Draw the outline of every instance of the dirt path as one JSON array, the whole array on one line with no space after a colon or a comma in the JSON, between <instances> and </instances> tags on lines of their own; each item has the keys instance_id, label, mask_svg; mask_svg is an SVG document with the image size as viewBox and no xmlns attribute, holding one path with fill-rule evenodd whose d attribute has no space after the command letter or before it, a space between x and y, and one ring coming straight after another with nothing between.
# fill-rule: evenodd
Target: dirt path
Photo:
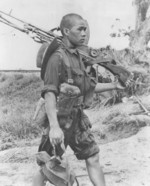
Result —
<instances>
[{"instance_id":1,"label":"dirt path","mask_svg":"<svg viewBox=\"0 0 150 186\"><path fill-rule=\"evenodd\" d=\"M150 184L150 127L146 127L141 129L141 130L138 134L127 139L119 140L119 141L107 144L101 147L102 157L101 157L103 165L104 165L104 172L109 174L106 174L106 178L108 185L127 186L149 186Z\"/></svg>"},{"instance_id":2,"label":"dirt path","mask_svg":"<svg viewBox=\"0 0 150 186\"><path fill-rule=\"evenodd\" d=\"M100 146L101 151L100 155L100 159L105 175L107 186L150 186L150 127L144 127L138 134L129 138L121 140ZM25 147L21 148L16 148L0 152L0 186L31 186L32 177L35 171L38 167L35 162L35 158L34 155L37 151L37 147ZM77 161L72 152L68 149L67 153L69 157L69 161L74 169L77 175L86 174L86 170L84 162L80 161ZM91 186L91 184L87 177L84 177L79 179L81 186Z\"/></svg>"}]
</instances>

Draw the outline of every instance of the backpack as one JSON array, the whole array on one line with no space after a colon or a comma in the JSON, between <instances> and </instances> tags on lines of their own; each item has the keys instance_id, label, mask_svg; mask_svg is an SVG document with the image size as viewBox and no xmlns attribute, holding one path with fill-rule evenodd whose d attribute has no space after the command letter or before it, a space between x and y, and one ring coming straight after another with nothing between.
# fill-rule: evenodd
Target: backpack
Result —
<instances>
[{"instance_id":1,"label":"backpack","mask_svg":"<svg viewBox=\"0 0 150 186\"><path fill-rule=\"evenodd\" d=\"M36 62L36 66L39 68L41 68L41 79L44 80L44 77L48 61L49 61L49 59L53 53L57 50L57 52L61 53L62 56L64 56L65 60L64 62L66 66L67 70L68 78L68 83L72 84L72 75L71 71L70 64L68 57L66 57L67 55L64 51L63 49L59 48L60 44L59 45L58 41L56 36L50 44L48 43L44 43L39 50L37 56Z\"/></svg>"}]
</instances>

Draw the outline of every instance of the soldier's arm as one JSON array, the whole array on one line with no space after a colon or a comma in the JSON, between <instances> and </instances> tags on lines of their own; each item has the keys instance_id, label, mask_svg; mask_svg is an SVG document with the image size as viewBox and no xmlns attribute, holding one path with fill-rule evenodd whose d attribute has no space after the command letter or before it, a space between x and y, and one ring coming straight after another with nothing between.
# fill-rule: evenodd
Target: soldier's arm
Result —
<instances>
[{"instance_id":1,"label":"soldier's arm","mask_svg":"<svg viewBox=\"0 0 150 186\"><path fill-rule=\"evenodd\" d=\"M49 92L45 94L45 105L46 111L50 125L50 128L49 137L52 144L53 145L57 145L58 143L62 143L64 140L64 135L60 127L57 119L56 104L56 97L54 93L53 92Z\"/></svg>"},{"instance_id":2,"label":"soldier's arm","mask_svg":"<svg viewBox=\"0 0 150 186\"><path fill-rule=\"evenodd\" d=\"M97 83L95 89L95 93L98 93L106 91L114 90L115 89L122 90L126 87L121 86L119 82L114 82L110 83Z\"/></svg>"},{"instance_id":3,"label":"soldier's arm","mask_svg":"<svg viewBox=\"0 0 150 186\"><path fill-rule=\"evenodd\" d=\"M56 107L56 97L54 93L52 92L47 92L45 95L45 107L48 118L50 125L51 129L52 127L56 127L60 126L58 124L57 118Z\"/></svg>"},{"instance_id":4,"label":"soldier's arm","mask_svg":"<svg viewBox=\"0 0 150 186\"><path fill-rule=\"evenodd\" d=\"M55 145L62 142L63 140L63 133L59 125L57 118L56 105L56 101L57 97L59 94L59 88L60 84L59 71L60 66L59 65L61 60L59 55L55 54L53 55L52 55L48 62L46 69L44 80L44 87L42 91L42 97L44 97L45 101L45 107L49 122L50 127L49 136L50 140L53 145Z\"/></svg>"}]
</instances>

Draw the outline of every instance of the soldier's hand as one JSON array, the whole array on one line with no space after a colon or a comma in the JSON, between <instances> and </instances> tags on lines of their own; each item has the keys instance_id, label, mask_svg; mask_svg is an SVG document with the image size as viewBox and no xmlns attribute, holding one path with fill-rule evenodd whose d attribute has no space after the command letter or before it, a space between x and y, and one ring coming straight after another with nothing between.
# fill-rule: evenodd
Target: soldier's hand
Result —
<instances>
[{"instance_id":1,"label":"soldier's hand","mask_svg":"<svg viewBox=\"0 0 150 186\"><path fill-rule=\"evenodd\" d=\"M49 132L49 138L52 145L56 145L60 143L63 143L64 141L64 134L62 130L59 126L55 126L51 127L51 128Z\"/></svg>"},{"instance_id":2,"label":"soldier's hand","mask_svg":"<svg viewBox=\"0 0 150 186\"><path fill-rule=\"evenodd\" d=\"M120 90L124 90L125 88L126 87L122 86L120 82L119 83L117 76L114 82L113 81L115 88L116 86L116 89Z\"/></svg>"},{"instance_id":3,"label":"soldier's hand","mask_svg":"<svg viewBox=\"0 0 150 186\"><path fill-rule=\"evenodd\" d=\"M119 83L121 82L115 82L115 85L116 89L120 90L124 90L126 88Z\"/></svg>"}]
</instances>

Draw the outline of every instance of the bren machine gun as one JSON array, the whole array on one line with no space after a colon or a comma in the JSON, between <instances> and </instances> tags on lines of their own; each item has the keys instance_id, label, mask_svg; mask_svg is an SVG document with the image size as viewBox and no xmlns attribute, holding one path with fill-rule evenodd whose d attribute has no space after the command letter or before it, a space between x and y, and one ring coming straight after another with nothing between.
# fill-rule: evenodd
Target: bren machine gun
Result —
<instances>
[{"instance_id":1,"label":"bren machine gun","mask_svg":"<svg viewBox=\"0 0 150 186\"><path fill-rule=\"evenodd\" d=\"M47 43L47 46L43 52L43 58L41 58L42 63L41 70L44 74L44 71L46 67L49 56L50 57L49 53L51 53L55 51L58 47L61 44L62 40L61 36L54 34L54 31L57 30L58 32L58 28L51 29L50 31L46 31L33 25L29 23L27 23L11 15L4 12L0 11L0 22L5 24L18 30L28 35L36 42L43 44ZM133 76L132 73L127 70L123 67L113 63L114 62L112 59L99 57L100 51L101 50L94 49L87 46L84 46L84 50L80 49L78 49L78 51L83 58L84 63L85 62L86 66L92 66L95 64L99 65L105 68L110 71L113 75L118 77L118 79L123 86L126 87L130 86L130 84L133 80ZM58 164L54 168L58 169L56 173L54 169L49 169L49 164L54 167L54 164L58 162L57 158L55 158L56 156L52 158L51 158L46 155L39 154L40 158L46 162L44 167L43 167L45 175L50 179L48 180L53 180L56 186L59 186L61 181L61 185L66 186L72 186L73 179L73 175L69 173L68 172L68 168L66 165L66 168ZM85 175L78 175L80 176L75 176L75 178L77 185L79 186L79 182L76 178L78 177L87 176ZM52 44L53 42L53 48L52 46L51 48ZM40 76L43 78L43 75ZM72 181L69 180L72 179Z\"/></svg>"},{"instance_id":2,"label":"bren machine gun","mask_svg":"<svg viewBox=\"0 0 150 186\"><path fill-rule=\"evenodd\" d=\"M0 22L1 22L22 32L27 34L28 35L36 42L43 44L43 46L46 42L48 46L43 53L44 53L44 57L42 59L41 73L41 77L43 80L43 75L45 72L46 67L50 53L54 52L58 47L62 41L62 37L55 34L54 33L55 30L58 30L58 28L55 28L49 31L46 31L31 24L23 21L11 15L4 12L0 11ZM113 63L111 62L115 62L112 59L108 58L104 58L100 57L100 50L91 48L87 46L83 46L85 50L79 49L78 50L78 51L84 60L83 61L85 62L86 66L92 66L95 64L102 66L108 70L115 76L117 77L121 84L125 87L129 86L130 83L133 79L133 74L127 70L123 67ZM20 25L22 26L17 26ZM53 47L52 45L53 42Z\"/></svg>"}]
</instances>

